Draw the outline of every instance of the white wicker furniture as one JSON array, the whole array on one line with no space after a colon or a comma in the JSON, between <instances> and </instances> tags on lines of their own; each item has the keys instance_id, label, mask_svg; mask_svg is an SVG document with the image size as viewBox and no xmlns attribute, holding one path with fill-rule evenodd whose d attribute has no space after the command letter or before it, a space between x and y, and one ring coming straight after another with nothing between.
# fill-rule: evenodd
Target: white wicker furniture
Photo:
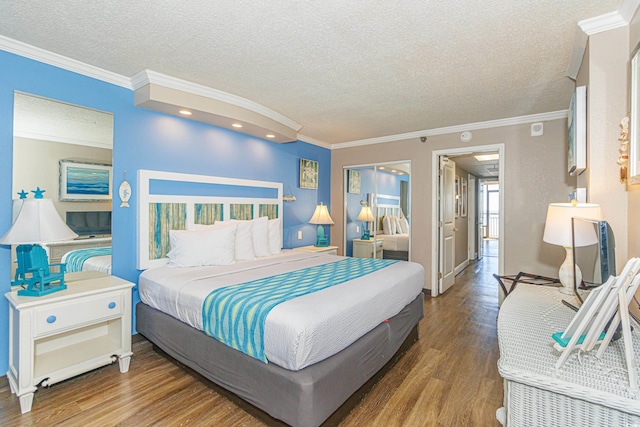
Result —
<instances>
[{"instance_id":1,"label":"white wicker furniture","mask_svg":"<svg viewBox=\"0 0 640 427\"><path fill-rule=\"evenodd\" d=\"M557 288L520 284L502 304L498 319L498 335L500 351L498 366L500 374L504 379L504 407L498 410L498 418L505 426L554 426L585 425L619 426L640 425L640 391L630 389L622 339L610 344L601 360L595 359L595 350L588 354L573 353L555 376L554 367L560 353L553 348L551 334L565 329L576 313L561 303L563 298L575 305L579 304L574 298L559 293ZM640 330L636 326L633 335L635 358L640 359Z\"/></svg>"}]
</instances>

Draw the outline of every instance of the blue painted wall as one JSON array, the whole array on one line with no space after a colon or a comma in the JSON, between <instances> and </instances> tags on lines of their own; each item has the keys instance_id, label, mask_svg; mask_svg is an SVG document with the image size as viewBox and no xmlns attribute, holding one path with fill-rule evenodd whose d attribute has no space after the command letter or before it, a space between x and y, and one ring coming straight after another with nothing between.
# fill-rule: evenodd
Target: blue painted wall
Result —
<instances>
[{"instance_id":1,"label":"blue painted wall","mask_svg":"<svg viewBox=\"0 0 640 427\"><path fill-rule=\"evenodd\" d=\"M113 274L137 283L139 272L136 268L136 221L137 169L147 169L283 182L285 193L292 192L297 198L296 203L284 203L284 244L286 248L315 244L316 227L307 223L319 201L329 205L331 156L329 150L299 141L291 144L278 144L219 128L134 107L133 102L133 91L5 52L0 50L0 235L4 234L11 225L11 194L13 139L13 92L20 91L114 113L114 177L116 189L122 180L125 169L134 194L130 201L131 209L114 207L112 218L113 224ZM319 190L298 189L299 158L319 161ZM8 304L5 298L0 298L0 373L6 372L8 365ZM0 245L0 290L2 294L10 290L10 249ZM303 233L303 239L298 241L296 235L300 229ZM140 300L134 290L134 304Z\"/></svg>"},{"instance_id":2,"label":"blue painted wall","mask_svg":"<svg viewBox=\"0 0 640 427\"><path fill-rule=\"evenodd\" d=\"M409 181L409 175L401 176L378 170L374 176L374 171L373 167L364 167L362 168L350 168L351 170L360 171L361 175L361 190L359 194L347 193L346 232L346 245L345 252L346 256L352 256L353 250L353 246L352 239L362 237L363 226L363 222L355 220L361 211L361 200L368 201L368 194L373 193L396 196L400 196L400 181ZM359 227L360 231L356 232L356 227ZM370 227L375 226L370 223Z\"/></svg>"}]
</instances>

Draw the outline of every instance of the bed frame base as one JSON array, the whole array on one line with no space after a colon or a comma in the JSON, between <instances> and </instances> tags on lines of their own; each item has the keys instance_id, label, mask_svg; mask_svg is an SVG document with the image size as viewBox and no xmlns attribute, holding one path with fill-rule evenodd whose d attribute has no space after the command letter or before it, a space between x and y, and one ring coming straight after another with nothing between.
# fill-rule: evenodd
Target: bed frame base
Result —
<instances>
[{"instance_id":1,"label":"bed frame base","mask_svg":"<svg viewBox=\"0 0 640 427\"><path fill-rule=\"evenodd\" d=\"M397 363L419 339L418 332L418 325L416 325L392 359L377 373L363 385L328 418L320 425L323 427L336 426L347 417L350 412L362 401L371 390ZM193 369L177 360L152 343L153 350L164 357L171 362L183 369L216 392L229 400L235 404L241 409L257 419L271 427L286 427L289 425L282 421L274 418L264 411L257 407L247 402L240 397L211 381Z\"/></svg>"},{"instance_id":2,"label":"bed frame base","mask_svg":"<svg viewBox=\"0 0 640 427\"><path fill-rule=\"evenodd\" d=\"M421 294L397 315L378 326L345 349L331 357L299 371L290 371L273 364L265 364L228 347L212 338L172 317L141 303L136 306L136 325L138 332L180 364L186 365L225 391L221 393L252 415L271 425L293 425L302 427L335 424L346 416L349 412L417 339L417 324L423 316L424 298Z\"/></svg>"}]
</instances>

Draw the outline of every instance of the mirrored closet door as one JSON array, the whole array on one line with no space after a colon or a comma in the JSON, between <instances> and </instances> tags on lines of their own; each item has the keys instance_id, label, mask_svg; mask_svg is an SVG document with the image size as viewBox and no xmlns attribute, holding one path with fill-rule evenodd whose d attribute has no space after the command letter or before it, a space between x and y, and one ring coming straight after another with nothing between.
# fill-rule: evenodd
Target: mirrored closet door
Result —
<instances>
[{"instance_id":1,"label":"mirrored closet door","mask_svg":"<svg viewBox=\"0 0 640 427\"><path fill-rule=\"evenodd\" d=\"M410 162L404 162L369 165L355 165L344 168L345 233L344 252L346 256L366 258L410 260Z\"/></svg>"}]
</instances>

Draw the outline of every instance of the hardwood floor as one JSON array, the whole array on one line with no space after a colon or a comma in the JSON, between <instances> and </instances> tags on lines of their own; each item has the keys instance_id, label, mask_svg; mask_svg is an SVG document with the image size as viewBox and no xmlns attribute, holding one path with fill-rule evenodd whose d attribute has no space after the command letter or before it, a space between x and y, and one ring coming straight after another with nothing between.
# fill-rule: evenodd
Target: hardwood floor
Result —
<instances>
[{"instance_id":1,"label":"hardwood floor","mask_svg":"<svg viewBox=\"0 0 640 427\"><path fill-rule=\"evenodd\" d=\"M425 317L419 325L420 339L404 356L373 388L356 408L340 423L341 427L372 426L498 426L495 416L496 409L502 406L502 381L497 371L498 348L496 330L497 306L497 284L491 274L497 271L497 258L486 257L482 262L470 265L456 279L456 285L440 298L425 298ZM265 424L238 407L235 403L215 391L193 374L181 368L153 350L149 343L143 341L134 345L134 355L129 373L120 374L117 363L47 388L39 388L35 395L32 412L20 415L18 399L7 389L0 391L0 426L144 426L148 425L163 426L189 425L202 426L261 426Z\"/></svg>"}]
</instances>

